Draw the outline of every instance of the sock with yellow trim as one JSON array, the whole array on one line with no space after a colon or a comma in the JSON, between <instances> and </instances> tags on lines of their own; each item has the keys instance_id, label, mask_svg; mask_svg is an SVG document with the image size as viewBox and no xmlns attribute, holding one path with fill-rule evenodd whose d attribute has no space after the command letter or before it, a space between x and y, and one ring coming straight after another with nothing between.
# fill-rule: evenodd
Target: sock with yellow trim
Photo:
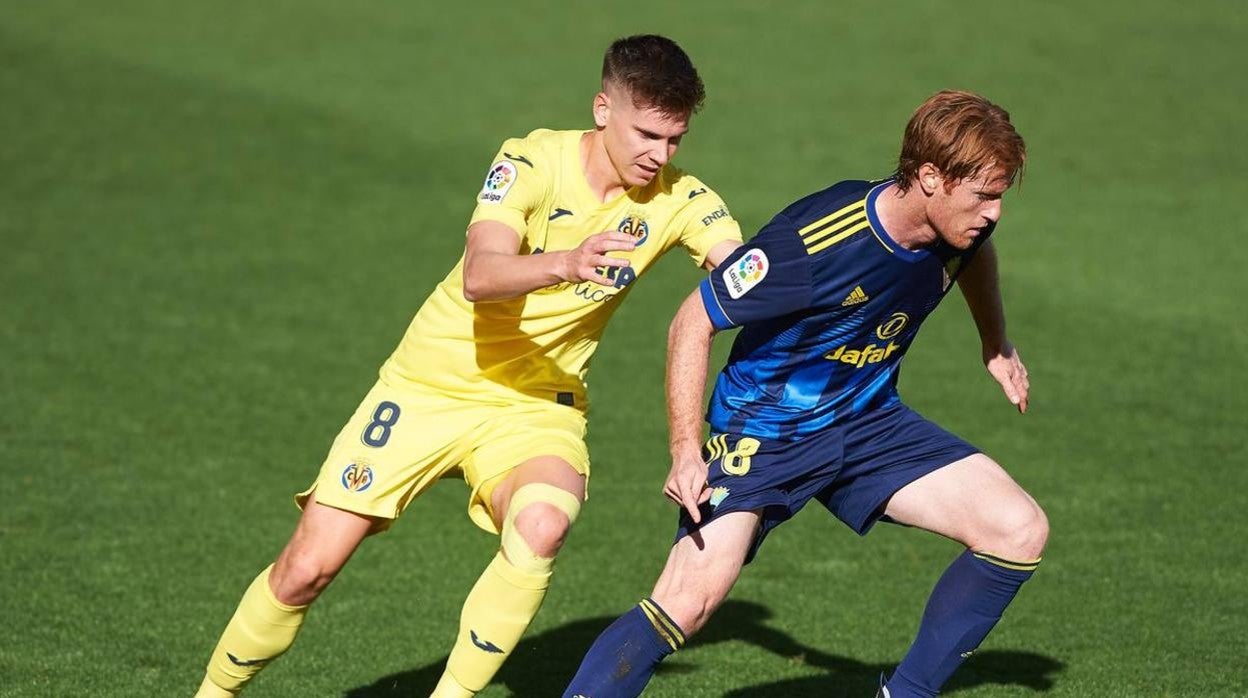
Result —
<instances>
[{"instance_id":1,"label":"sock with yellow trim","mask_svg":"<svg viewBox=\"0 0 1248 698\"><path fill-rule=\"evenodd\" d=\"M430 698L468 698L487 685L514 649L544 600L555 560L536 554L515 528L515 519L526 506L538 503L553 507L567 516L570 526L579 513L580 499L557 487L539 483L531 483L520 488L513 494L501 533L501 548L469 593L462 610L460 629L445 670Z\"/></svg>"},{"instance_id":2,"label":"sock with yellow trim","mask_svg":"<svg viewBox=\"0 0 1248 698\"><path fill-rule=\"evenodd\" d=\"M964 660L974 652L1000 619L1004 611L1039 564L1040 560L1018 562L967 550L952 563L937 583L929 599L914 643L886 686L891 698L928 698L935 695Z\"/></svg>"},{"instance_id":3,"label":"sock with yellow trim","mask_svg":"<svg viewBox=\"0 0 1248 698\"><path fill-rule=\"evenodd\" d=\"M309 606L290 606L277 600L268 584L271 565L256 577L244 594L235 613L229 622L218 643L208 664L206 676L195 698L225 698L241 692L246 683L267 664L287 650L293 642Z\"/></svg>"},{"instance_id":4,"label":"sock with yellow trim","mask_svg":"<svg viewBox=\"0 0 1248 698\"><path fill-rule=\"evenodd\" d=\"M629 698L640 695L660 663L684 644L685 638L682 629L651 599L647 598L611 624L594 642L564 694L564 698L586 697L597 698Z\"/></svg>"}]
</instances>

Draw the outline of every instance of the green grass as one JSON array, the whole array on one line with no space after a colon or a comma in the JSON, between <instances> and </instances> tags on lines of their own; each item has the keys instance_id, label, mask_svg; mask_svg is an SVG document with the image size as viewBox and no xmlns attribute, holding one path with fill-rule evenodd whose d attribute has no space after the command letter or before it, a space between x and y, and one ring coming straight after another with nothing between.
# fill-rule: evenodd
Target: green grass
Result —
<instances>
[{"instance_id":1,"label":"green grass","mask_svg":"<svg viewBox=\"0 0 1248 698\"><path fill-rule=\"evenodd\" d=\"M657 30L680 39L703 71L710 98L677 160L716 187L748 230L790 201L840 178L886 175L910 110L941 87L977 89L1008 108L1028 142L1031 164L998 232L1011 333L1033 373L1033 413L1014 416L980 366L973 327L956 297L934 316L907 361L902 393L913 406L994 454L1046 507L1054 530L1044 566L949 692L961 696L1248 696L1248 566L1244 429L1248 226L1243 74L1248 14L1238 2L1168 3L729 3L606 4L571 17L559 5L288 2L224 5L128 1L104 4L0 2L0 620L0 696L189 695L242 588L280 548L296 520L290 495L304 486L421 301L455 260L480 178L499 141L537 127L586 126L601 50L616 35ZM883 527L862 541L814 509L773 535L720 616L651 683L651 696L864 696L906 649L929 588L957 546L914 531ZM552 590L524 645L484 696L555 696L600 628L650 588L673 530L673 509L657 494L667 468L661 380L666 319L699 274L674 257L642 281L609 330L591 375L592 498L561 560ZM457 623L458 605L495 545L465 519L466 487L446 482L413 506L393 532L368 542L310 615L296 648L256 680L253 696L420 696L435 680Z\"/></svg>"}]
</instances>

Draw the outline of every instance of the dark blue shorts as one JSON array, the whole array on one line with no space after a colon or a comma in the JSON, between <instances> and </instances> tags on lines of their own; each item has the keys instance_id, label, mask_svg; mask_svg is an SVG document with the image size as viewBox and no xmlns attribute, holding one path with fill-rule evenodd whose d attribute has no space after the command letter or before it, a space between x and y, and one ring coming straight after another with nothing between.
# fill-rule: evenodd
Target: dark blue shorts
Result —
<instances>
[{"instance_id":1,"label":"dark blue shorts","mask_svg":"<svg viewBox=\"0 0 1248 698\"><path fill-rule=\"evenodd\" d=\"M709 465L708 478L712 499L701 507L703 525L719 516L736 511L762 510L762 526L745 560L750 561L769 532L795 515L812 497L861 536L881 517L887 500L907 484L946 465L979 452L977 448L947 432L901 403L869 412L850 421L796 441L780 441L734 434L712 434L702 452ZM677 539L699 528L682 508Z\"/></svg>"}]
</instances>

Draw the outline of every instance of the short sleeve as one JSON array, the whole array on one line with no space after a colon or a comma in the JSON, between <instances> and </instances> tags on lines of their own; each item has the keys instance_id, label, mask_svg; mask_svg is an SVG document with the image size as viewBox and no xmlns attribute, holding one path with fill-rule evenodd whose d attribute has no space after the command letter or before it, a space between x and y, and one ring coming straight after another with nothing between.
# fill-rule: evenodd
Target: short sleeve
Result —
<instances>
[{"instance_id":1,"label":"short sleeve","mask_svg":"<svg viewBox=\"0 0 1248 698\"><path fill-rule=\"evenodd\" d=\"M700 284L701 299L716 329L724 330L748 323L782 316L809 306L812 298L810 259L805 247L787 219L777 217L748 243L737 249Z\"/></svg>"},{"instance_id":2,"label":"short sleeve","mask_svg":"<svg viewBox=\"0 0 1248 698\"><path fill-rule=\"evenodd\" d=\"M477 197L477 204L469 224L487 220L504 223L523 236L526 230L528 217L542 204L552 174L541 160L527 139L510 139L503 144L486 174L485 180Z\"/></svg>"},{"instance_id":3,"label":"short sleeve","mask_svg":"<svg viewBox=\"0 0 1248 698\"><path fill-rule=\"evenodd\" d=\"M738 222L732 217L724 201L714 191L701 186L690 191L691 200L684 212L684 222L679 241L697 266L702 266L709 252L718 244L725 241L741 242L742 236Z\"/></svg>"}]
</instances>

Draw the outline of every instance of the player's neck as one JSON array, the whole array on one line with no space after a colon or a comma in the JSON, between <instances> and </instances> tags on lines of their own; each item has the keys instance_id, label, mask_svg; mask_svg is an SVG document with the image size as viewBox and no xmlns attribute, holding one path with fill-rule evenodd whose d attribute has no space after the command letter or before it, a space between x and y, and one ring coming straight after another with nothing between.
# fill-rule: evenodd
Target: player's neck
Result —
<instances>
[{"instance_id":1,"label":"player's neck","mask_svg":"<svg viewBox=\"0 0 1248 698\"><path fill-rule=\"evenodd\" d=\"M580 142L580 161L583 174L591 192L599 201L604 203L621 195L630 187L621 179L611 162L605 148L600 130L583 133Z\"/></svg>"},{"instance_id":2,"label":"player's neck","mask_svg":"<svg viewBox=\"0 0 1248 698\"><path fill-rule=\"evenodd\" d=\"M912 251L928 247L936 243L939 237L927 216L923 193L913 185L906 193L893 183L880 193L875 202L875 212L885 231L895 243L905 249Z\"/></svg>"}]
</instances>

